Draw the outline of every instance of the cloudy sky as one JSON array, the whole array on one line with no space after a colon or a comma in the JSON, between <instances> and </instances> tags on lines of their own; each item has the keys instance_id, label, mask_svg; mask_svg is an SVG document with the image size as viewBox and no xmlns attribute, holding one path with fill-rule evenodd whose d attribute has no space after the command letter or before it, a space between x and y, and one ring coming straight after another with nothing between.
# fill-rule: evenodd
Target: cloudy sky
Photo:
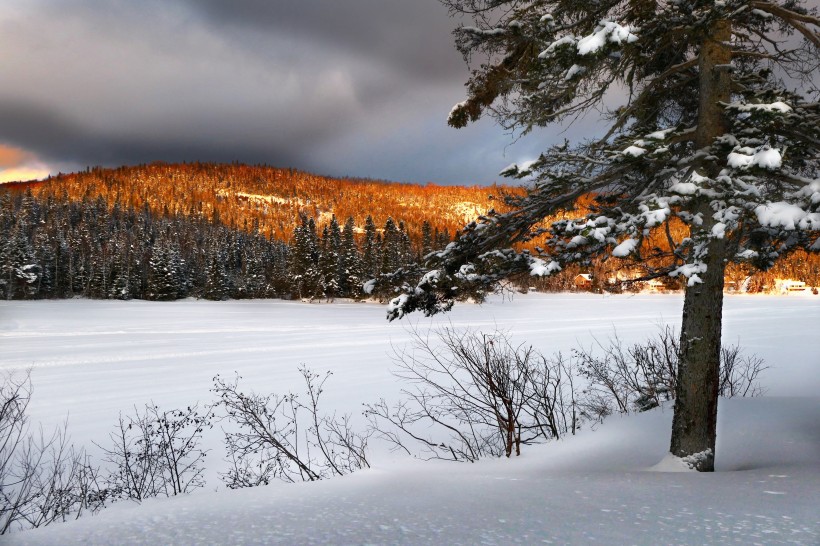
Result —
<instances>
[{"instance_id":1,"label":"cloudy sky","mask_svg":"<svg viewBox=\"0 0 820 546\"><path fill-rule=\"evenodd\" d=\"M237 161L295 168L336 176L350 175L403 181L476 184L496 182L498 172L510 163L533 159L546 144L564 136L544 132L511 145L513 139L489 120L458 131L445 125L451 105L462 100L468 71L452 43L451 31L457 24L435 0L2 0L0 10L0 180L41 176L46 172L70 171L96 165L114 166L155 161Z\"/></svg>"}]
</instances>

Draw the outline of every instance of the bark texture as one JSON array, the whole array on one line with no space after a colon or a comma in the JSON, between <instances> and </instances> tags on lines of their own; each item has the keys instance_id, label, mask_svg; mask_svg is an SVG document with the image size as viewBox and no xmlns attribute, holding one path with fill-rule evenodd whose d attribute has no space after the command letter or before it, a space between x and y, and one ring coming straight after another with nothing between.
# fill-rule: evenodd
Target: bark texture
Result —
<instances>
[{"instance_id":1,"label":"bark texture","mask_svg":"<svg viewBox=\"0 0 820 546\"><path fill-rule=\"evenodd\" d=\"M685 459L697 471L714 471L722 322L722 314L726 243L721 239L713 239L708 244L707 256L703 260L707 268L706 272L700 275L702 282L686 287L681 330L680 356L670 452ZM707 147L726 131L721 102L729 102L731 82L728 69L731 59L731 27L729 21L717 21L711 28L699 55L700 97L696 143L699 149ZM715 223L708 201L704 199L695 209L702 214L703 224L692 228L693 235L708 235ZM704 168L708 176L714 176L720 165Z\"/></svg>"},{"instance_id":2,"label":"bark texture","mask_svg":"<svg viewBox=\"0 0 820 546\"><path fill-rule=\"evenodd\" d=\"M683 313L680 345L681 351L679 363L676 398L672 430L671 453L688 460L693 468L700 471L714 471L719 378L719 366L721 345L724 265L722 251L725 245L721 240L710 245L710 256L707 263L708 270L701 276L703 282L686 288Z\"/></svg>"}]
</instances>

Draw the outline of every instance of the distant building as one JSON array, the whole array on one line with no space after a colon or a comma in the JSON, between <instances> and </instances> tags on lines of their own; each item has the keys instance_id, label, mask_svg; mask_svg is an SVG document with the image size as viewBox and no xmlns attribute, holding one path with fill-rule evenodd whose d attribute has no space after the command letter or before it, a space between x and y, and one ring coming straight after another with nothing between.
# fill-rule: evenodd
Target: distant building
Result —
<instances>
[{"instance_id":1,"label":"distant building","mask_svg":"<svg viewBox=\"0 0 820 546\"><path fill-rule=\"evenodd\" d=\"M798 292L802 292L806 290L806 283L802 281L799 281L791 279L777 279L775 282L775 287L777 292L783 293Z\"/></svg>"},{"instance_id":2,"label":"distant building","mask_svg":"<svg viewBox=\"0 0 820 546\"><path fill-rule=\"evenodd\" d=\"M592 290L592 274L580 274L575 277L574 282L575 288L579 290Z\"/></svg>"},{"instance_id":3,"label":"distant building","mask_svg":"<svg viewBox=\"0 0 820 546\"><path fill-rule=\"evenodd\" d=\"M666 291L667 287L663 280L659 278L655 278L648 281L648 286L650 290L659 291Z\"/></svg>"}]
</instances>

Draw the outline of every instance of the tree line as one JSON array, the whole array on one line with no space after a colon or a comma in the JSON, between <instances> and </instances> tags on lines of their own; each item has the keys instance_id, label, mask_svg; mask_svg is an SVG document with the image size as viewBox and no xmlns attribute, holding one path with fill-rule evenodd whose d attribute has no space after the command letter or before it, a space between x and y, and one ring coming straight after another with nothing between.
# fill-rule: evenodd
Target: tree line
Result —
<instances>
[{"instance_id":1,"label":"tree line","mask_svg":"<svg viewBox=\"0 0 820 546\"><path fill-rule=\"evenodd\" d=\"M287 243L262 234L254 222L239 229L224 225L219 219L168 212L159 215L146 205L137 209L115 202L111 208L103 197L74 200L49 193L41 197L31 192L2 191L0 201L0 296L4 299L71 298L172 300L189 297L212 299L275 298L330 299L392 296L395 290L389 273L421 261L428 253L445 248L452 236L423 220L417 242L404 222L388 218L380 229L370 215L360 228L351 216L342 224L334 216L324 226L303 212L297 214L292 238ZM727 268L727 283L749 292L774 289L776 277L804 279L811 287L820 284L820 256L798 252L796 256L781 260L769 271L752 272L740 264ZM524 291L532 285L540 291L572 291L576 274L586 272L592 273L594 290L620 291L623 287L613 280L624 266L616 260L595 260L587 266L568 266L559 274L540 279L526 275L512 281ZM680 289L680 282L667 277L671 291ZM387 282L368 283L369 279L387 279ZM639 282L630 288L641 289Z\"/></svg>"},{"instance_id":2,"label":"tree line","mask_svg":"<svg viewBox=\"0 0 820 546\"><path fill-rule=\"evenodd\" d=\"M84 297L98 299L140 299L164 301L193 297L215 300L251 298L305 298L310 299L361 298L365 281L420 260L420 256L445 246L450 240L449 232L432 228L428 222L423 222L421 242L412 244L404 222L389 218L380 229L369 215L362 229L357 228L351 216L341 225L334 216L319 230L316 220L301 212L292 239L287 243L262 235L255 224L237 230L216 220L176 213L156 214L147 206L137 209L115 202L111 207L103 198L63 199L50 195L40 199L31 193L0 192L0 233L5 234L0 244L0 296L4 299L30 299Z\"/></svg>"}]
</instances>

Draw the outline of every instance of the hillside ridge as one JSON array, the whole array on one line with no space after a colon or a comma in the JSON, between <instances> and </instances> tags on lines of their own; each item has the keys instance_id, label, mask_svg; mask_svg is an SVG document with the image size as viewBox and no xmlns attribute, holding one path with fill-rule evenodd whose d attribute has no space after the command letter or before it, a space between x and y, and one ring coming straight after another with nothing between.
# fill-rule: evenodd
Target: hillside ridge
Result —
<instances>
[{"instance_id":1,"label":"hillside ridge","mask_svg":"<svg viewBox=\"0 0 820 546\"><path fill-rule=\"evenodd\" d=\"M368 214L379 228L390 218L405 222L410 239L416 244L420 241L423 220L427 220L435 231L453 233L490 208L500 206L496 196L504 192L521 193L522 188L506 186L445 186L432 183L416 184L352 177L334 177L318 175L294 169L258 165L207 163L158 163L110 168L95 167L77 172L52 176L42 181L7 183L1 187L14 191L32 190L35 196L76 199L103 199L111 206L118 202L121 208L141 209L147 206L154 214L179 214L217 220L229 227L257 231L262 235L286 242L292 237L301 213L315 219L320 228L335 216L340 223L351 216L360 235Z\"/></svg>"}]
</instances>

